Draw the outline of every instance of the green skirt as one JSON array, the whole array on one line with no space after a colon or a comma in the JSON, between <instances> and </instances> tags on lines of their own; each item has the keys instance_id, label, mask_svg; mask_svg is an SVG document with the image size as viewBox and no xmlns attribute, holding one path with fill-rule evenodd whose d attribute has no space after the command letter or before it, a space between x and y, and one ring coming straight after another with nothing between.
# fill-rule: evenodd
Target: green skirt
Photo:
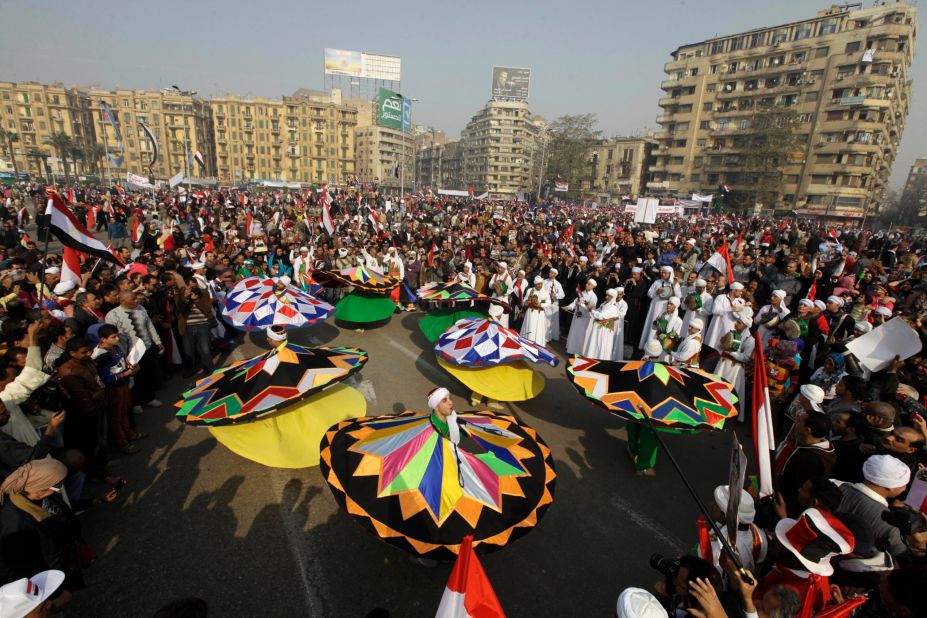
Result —
<instances>
[{"instance_id":1,"label":"green skirt","mask_svg":"<svg viewBox=\"0 0 927 618\"><path fill-rule=\"evenodd\" d=\"M431 312L423 317L418 324L419 328L425 337L432 343L436 342L441 335L455 323L461 319L473 317L476 318L485 318L486 314L470 308L464 309L449 308Z\"/></svg>"},{"instance_id":2,"label":"green skirt","mask_svg":"<svg viewBox=\"0 0 927 618\"><path fill-rule=\"evenodd\" d=\"M339 320L356 323L369 323L384 320L392 316L397 306L388 296L369 294L355 290L341 299L336 305L334 317Z\"/></svg>"}]
</instances>

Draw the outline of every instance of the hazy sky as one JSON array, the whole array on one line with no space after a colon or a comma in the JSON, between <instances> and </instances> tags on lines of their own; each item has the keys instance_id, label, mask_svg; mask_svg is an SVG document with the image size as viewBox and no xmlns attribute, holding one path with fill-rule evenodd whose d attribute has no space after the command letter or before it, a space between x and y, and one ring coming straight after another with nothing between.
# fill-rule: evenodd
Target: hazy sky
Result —
<instances>
[{"instance_id":1,"label":"hazy sky","mask_svg":"<svg viewBox=\"0 0 927 618\"><path fill-rule=\"evenodd\" d=\"M157 88L174 84L208 95L229 93L277 99L301 87L323 88L322 48L350 49L402 56L402 92L418 98L412 120L455 135L488 99L493 64L532 68L530 102L533 111L551 119L563 114L594 112L606 134L638 134L646 128L655 128L664 64L675 47L715 36L807 18L832 3L819 0L652 0L645 2L621 0L575 0L571 2L540 0L389 1L199 0L131 0L124 2L92 0L0 0L0 80L50 82L108 87ZM919 50L910 74L914 81L913 104L892 178L892 187L901 185L914 158L927 155L927 106L922 98L927 87L927 67Z\"/></svg>"}]
</instances>

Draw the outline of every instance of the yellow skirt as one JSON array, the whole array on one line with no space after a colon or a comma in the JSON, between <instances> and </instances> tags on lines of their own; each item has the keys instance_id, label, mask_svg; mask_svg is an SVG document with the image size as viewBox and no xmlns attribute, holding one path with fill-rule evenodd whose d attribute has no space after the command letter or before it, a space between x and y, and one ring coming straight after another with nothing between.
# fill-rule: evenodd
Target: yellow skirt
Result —
<instances>
[{"instance_id":1,"label":"yellow skirt","mask_svg":"<svg viewBox=\"0 0 927 618\"><path fill-rule=\"evenodd\" d=\"M339 384L277 412L252 422L235 425L210 427L209 430L217 440L238 455L269 467L284 468L304 468L318 465L320 458L320 442L325 432L333 425L344 420L363 417L366 413L366 401L360 392L343 384Z\"/></svg>"},{"instance_id":2,"label":"yellow skirt","mask_svg":"<svg viewBox=\"0 0 927 618\"><path fill-rule=\"evenodd\" d=\"M479 368L462 367L448 363L439 358L438 362L441 367L465 385L478 394L500 401L522 401L534 398L543 391L545 384L545 377L525 363L520 361L491 367Z\"/></svg>"}]
</instances>

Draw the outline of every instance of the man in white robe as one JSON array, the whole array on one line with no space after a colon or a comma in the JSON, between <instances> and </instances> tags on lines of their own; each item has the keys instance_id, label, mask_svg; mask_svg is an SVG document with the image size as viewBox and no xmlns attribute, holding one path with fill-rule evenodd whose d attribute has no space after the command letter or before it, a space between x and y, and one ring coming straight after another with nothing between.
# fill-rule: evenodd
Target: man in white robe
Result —
<instances>
[{"instance_id":1,"label":"man in white robe","mask_svg":"<svg viewBox=\"0 0 927 618\"><path fill-rule=\"evenodd\" d=\"M760 309L756 316L755 322L760 325L758 329L762 340L764 350L766 349L769 341L773 336L773 332L777 325L782 323L790 313L790 309L786 305L785 300L787 295L785 291L781 290L774 290L771 295L770 300L770 304L766 305Z\"/></svg>"},{"instance_id":2,"label":"man in white robe","mask_svg":"<svg viewBox=\"0 0 927 618\"><path fill-rule=\"evenodd\" d=\"M628 305L624 298L624 288L620 287L616 289L616 303L618 311L615 321L615 338L611 360L620 361L624 361L625 330L626 326L625 320L628 310Z\"/></svg>"},{"instance_id":3,"label":"man in white robe","mask_svg":"<svg viewBox=\"0 0 927 618\"><path fill-rule=\"evenodd\" d=\"M587 329L583 346L582 356L602 360L611 360L613 356L618 315L617 290L613 288L606 291L606 301L597 309L591 310L591 321Z\"/></svg>"},{"instance_id":4,"label":"man in white robe","mask_svg":"<svg viewBox=\"0 0 927 618\"><path fill-rule=\"evenodd\" d=\"M745 419L746 402L747 398L745 376L745 367L749 366L752 361L755 347L755 338L750 334L749 330L753 323L752 317L742 313L737 319L731 332L731 337L726 338L727 344L721 351L722 356L715 369L714 373L727 382L732 384L739 399L739 406L740 412L738 418L742 423Z\"/></svg>"},{"instance_id":5,"label":"man in white robe","mask_svg":"<svg viewBox=\"0 0 927 618\"><path fill-rule=\"evenodd\" d=\"M752 315L752 310L744 303L742 298L744 287L741 283L735 282L730 285L730 292L726 294L719 294L712 303L712 320L705 334L703 344L718 351L720 338L730 331L739 314L747 312Z\"/></svg>"},{"instance_id":6,"label":"man in white robe","mask_svg":"<svg viewBox=\"0 0 927 618\"><path fill-rule=\"evenodd\" d=\"M524 318L520 332L521 336L537 343L542 346L546 346L547 340L547 316L545 310L550 304L550 297L543 287L543 279L537 275L534 280L534 286L525 294L524 309Z\"/></svg>"},{"instance_id":7,"label":"man in white robe","mask_svg":"<svg viewBox=\"0 0 927 618\"><path fill-rule=\"evenodd\" d=\"M693 289L690 295L698 299L696 302L697 309L687 309L683 319L683 332L687 332L688 324L693 318L698 317L702 320L705 326L710 322L714 298L707 290L707 281L699 277L695 282ZM683 302L687 304L691 302L688 297L683 297ZM701 332L706 332L704 327Z\"/></svg>"},{"instance_id":8,"label":"man in white robe","mask_svg":"<svg viewBox=\"0 0 927 618\"><path fill-rule=\"evenodd\" d=\"M670 336L674 334L677 338L681 337L682 320L678 315L678 307L681 300L677 297L670 297L666 303L665 310L662 314L658 315L648 326L647 331L647 340L657 340L664 349L664 353L661 356L661 362L671 362L670 352L667 352L663 342Z\"/></svg>"},{"instance_id":9,"label":"man in white robe","mask_svg":"<svg viewBox=\"0 0 927 618\"><path fill-rule=\"evenodd\" d=\"M667 302L670 297L677 297L677 306L680 293L679 285L674 283L674 272L671 266L662 266L661 271L661 278L655 281L648 290L647 295L651 300L650 307L644 322L644 326L638 348L643 350L650 335L650 330L655 319L666 311Z\"/></svg>"},{"instance_id":10,"label":"man in white robe","mask_svg":"<svg viewBox=\"0 0 927 618\"><path fill-rule=\"evenodd\" d=\"M532 288L527 280L525 270L518 270L517 275L514 281L511 296L513 304L512 311L512 321L516 322L524 315L524 302L526 298L526 293Z\"/></svg>"},{"instance_id":11,"label":"man in white robe","mask_svg":"<svg viewBox=\"0 0 927 618\"><path fill-rule=\"evenodd\" d=\"M562 286L556 278L559 274L556 268L550 268L548 274L548 278L542 283L551 300L551 304L545 310L548 322L548 326L547 341L557 341L560 337L560 325L559 302L565 298L565 294Z\"/></svg>"},{"instance_id":12,"label":"man in white robe","mask_svg":"<svg viewBox=\"0 0 927 618\"><path fill-rule=\"evenodd\" d=\"M573 317L567 341L566 348L567 353L573 355L581 354L585 338L585 334L591 319L591 310L595 309L597 304L597 298L593 290L597 285L596 280L591 278L587 280L585 288L572 303L563 308L573 313Z\"/></svg>"},{"instance_id":13,"label":"man in white robe","mask_svg":"<svg viewBox=\"0 0 927 618\"><path fill-rule=\"evenodd\" d=\"M691 318L688 327L687 334L675 351L670 354L671 362L675 364L693 367L699 367L700 354L702 345L702 336L701 334L704 324L701 318Z\"/></svg>"},{"instance_id":14,"label":"man in white robe","mask_svg":"<svg viewBox=\"0 0 927 618\"><path fill-rule=\"evenodd\" d=\"M513 287L513 282L511 277L508 272L508 265L501 261L496 263L496 271L489 280L489 289L492 297L499 300L508 305L510 301L510 297ZM504 327L509 328L509 314L505 313L497 319Z\"/></svg>"}]
</instances>

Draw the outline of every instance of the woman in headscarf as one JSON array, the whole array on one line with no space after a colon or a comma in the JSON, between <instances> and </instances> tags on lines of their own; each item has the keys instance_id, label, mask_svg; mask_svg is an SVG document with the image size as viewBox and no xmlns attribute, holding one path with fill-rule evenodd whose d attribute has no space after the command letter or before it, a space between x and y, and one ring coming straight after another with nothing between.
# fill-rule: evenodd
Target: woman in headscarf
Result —
<instances>
[{"instance_id":1,"label":"woman in headscarf","mask_svg":"<svg viewBox=\"0 0 927 618\"><path fill-rule=\"evenodd\" d=\"M0 486L0 581L11 581L50 569L62 570L65 574L64 589L71 591L82 588L84 584L78 549L81 541L78 523L72 511L60 496L61 485L67 473L67 467L55 459L41 459L27 463L13 471Z\"/></svg>"},{"instance_id":2,"label":"woman in headscarf","mask_svg":"<svg viewBox=\"0 0 927 618\"><path fill-rule=\"evenodd\" d=\"M829 401L833 399L837 396L835 387L846 374L845 369L845 358L842 354L835 352L831 352L825 359L823 365L812 374L810 379L812 384L819 386L825 393L825 401Z\"/></svg>"}]
</instances>

